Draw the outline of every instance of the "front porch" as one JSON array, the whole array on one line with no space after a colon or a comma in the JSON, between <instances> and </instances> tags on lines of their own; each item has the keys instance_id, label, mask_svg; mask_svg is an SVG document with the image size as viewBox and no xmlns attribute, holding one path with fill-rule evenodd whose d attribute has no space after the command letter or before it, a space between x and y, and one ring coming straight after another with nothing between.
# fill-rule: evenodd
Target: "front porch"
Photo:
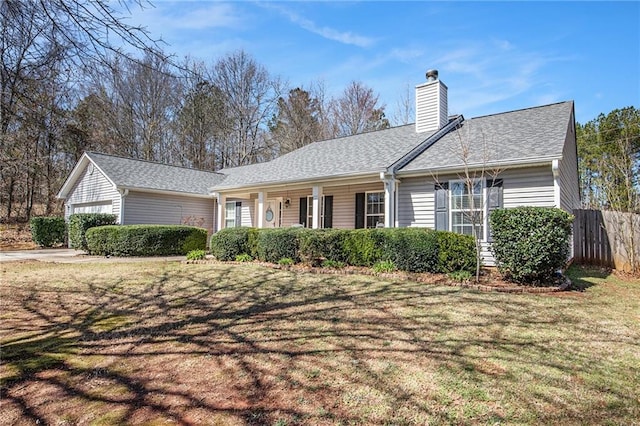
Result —
<instances>
[{"instance_id":1,"label":"front porch","mask_svg":"<svg viewBox=\"0 0 640 426\"><path fill-rule=\"evenodd\" d=\"M260 228L303 227L316 229L325 228L353 229L357 228L396 227L396 198L397 180L377 176L376 178L362 179L339 182L277 186L239 191L226 191L215 194L217 199L217 230L228 227L247 226Z\"/></svg>"}]
</instances>

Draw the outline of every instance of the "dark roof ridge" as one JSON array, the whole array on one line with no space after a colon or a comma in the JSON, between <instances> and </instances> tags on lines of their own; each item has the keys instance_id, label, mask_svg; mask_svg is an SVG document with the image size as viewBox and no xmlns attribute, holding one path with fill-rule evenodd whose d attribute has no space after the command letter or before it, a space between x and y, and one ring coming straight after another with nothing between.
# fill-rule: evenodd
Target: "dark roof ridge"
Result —
<instances>
[{"instance_id":1,"label":"dark roof ridge","mask_svg":"<svg viewBox=\"0 0 640 426\"><path fill-rule=\"evenodd\" d=\"M211 171L198 169L190 167L174 165L149 160L139 159L121 156L119 155L103 153L95 151L85 151L84 153L90 156L92 154L110 157L120 159L145 163L162 166L168 167L172 167L186 170L199 172L210 173L220 175L224 174L215 171Z\"/></svg>"}]
</instances>

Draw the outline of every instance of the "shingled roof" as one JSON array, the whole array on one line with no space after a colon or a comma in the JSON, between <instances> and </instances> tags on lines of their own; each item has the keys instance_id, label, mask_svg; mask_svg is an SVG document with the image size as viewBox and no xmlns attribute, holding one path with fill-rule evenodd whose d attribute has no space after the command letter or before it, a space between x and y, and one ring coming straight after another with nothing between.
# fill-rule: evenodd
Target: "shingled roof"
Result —
<instances>
[{"instance_id":1,"label":"shingled roof","mask_svg":"<svg viewBox=\"0 0 640 426\"><path fill-rule=\"evenodd\" d=\"M218 190L265 184L295 182L326 178L331 178L381 172L431 135L431 133L415 133L415 126L411 124L378 131L360 134L312 143L265 163L219 170L228 177L214 189Z\"/></svg>"},{"instance_id":2,"label":"shingled roof","mask_svg":"<svg viewBox=\"0 0 640 426\"><path fill-rule=\"evenodd\" d=\"M209 188L220 183L224 178L223 174L180 167L92 152L86 152L63 186L58 196L63 198L71 189L79 175L78 171L87 165L89 160L119 189L128 189L182 193L192 195L209 196Z\"/></svg>"},{"instance_id":3,"label":"shingled roof","mask_svg":"<svg viewBox=\"0 0 640 426\"><path fill-rule=\"evenodd\" d=\"M459 168L465 165L510 164L522 164L553 159L562 157L567 132L572 125L573 101L559 103L479 117L464 120L459 128L446 134L401 170L399 174L426 170Z\"/></svg>"}]
</instances>

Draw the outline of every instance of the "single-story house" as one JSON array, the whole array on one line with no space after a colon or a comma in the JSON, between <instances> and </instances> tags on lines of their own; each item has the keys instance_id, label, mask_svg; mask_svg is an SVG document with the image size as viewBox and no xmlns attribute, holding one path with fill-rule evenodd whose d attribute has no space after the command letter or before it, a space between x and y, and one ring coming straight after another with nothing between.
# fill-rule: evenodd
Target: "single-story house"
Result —
<instances>
[{"instance_id":1,"label":"single-story house","mask_svg":"<svg viewBox=\"0 0 640 426\"><path fill-rule=\"evenodd\" d=\"M313 228L426 227L470 234L475 226L482 237L485 262L491 265L492 259L488 247L491 237L488 220L491 209L524 205L558 207L570 212L580 206L574 109L571 101L466 119L461 115L449 116L447 109L447 86L440 81L436 71L428 71L426 81L416 87L416 120L414 124L313 143L268 162L220 170L216 173L200 172L90 153L83 156L58 195L66 201L68 212L83 211L91 193L111 192L111 210L120 214L121 223L159 223L160 209L179 205L177 198L198 200L212 208L206 219L212 221L214 230L238 226L273 227L303 226ZM104 175L101 181L87 179L90 163ZM129 210L132 194L140 201Z\"/></svg>"}]
</instances>

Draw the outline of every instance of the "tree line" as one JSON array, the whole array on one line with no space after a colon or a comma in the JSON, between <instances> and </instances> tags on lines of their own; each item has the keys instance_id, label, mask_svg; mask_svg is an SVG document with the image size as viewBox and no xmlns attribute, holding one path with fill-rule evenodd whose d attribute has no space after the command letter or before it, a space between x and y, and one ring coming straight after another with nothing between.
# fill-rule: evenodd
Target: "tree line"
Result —
<instances>
[{"instance_id":1,"label":"tree line","mask_svg":"<svg viewBox=\"0 0 640 426\"><path fill-rule=\"evenodd\" d=\"M54 197L81 154L88 150L212 171L269 160L315 141L381 129L414 120L409 91L399 99L399 116L389 121L378 94L361 82L353 81L337 96L329 97L322 82L312 82L305 86L293 87L280 76L274 75L245 51L237 51L209 61L187 58L179 60L163 51L161 41L155 40L142 28L128 25L109 0L41 0L2 0L0 9L0 221L27 220L32 214L58 214L62 206ZM577 128L582 194L586 206L638 210L638 179L639 149L638 110L632 107L612 112Z\"/></svg>"}]
</instances>

